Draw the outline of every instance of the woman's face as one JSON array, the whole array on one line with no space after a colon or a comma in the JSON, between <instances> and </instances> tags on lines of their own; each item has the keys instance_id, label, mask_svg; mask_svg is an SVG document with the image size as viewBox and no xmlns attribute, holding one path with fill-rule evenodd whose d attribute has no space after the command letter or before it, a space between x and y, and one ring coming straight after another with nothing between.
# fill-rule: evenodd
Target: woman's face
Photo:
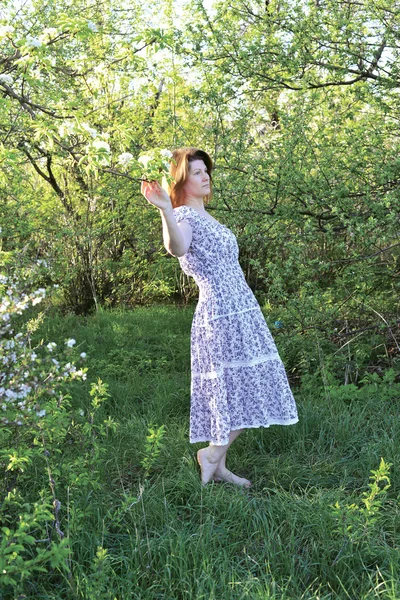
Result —
<instances>
[{"instance_id":1,"label":"woman's face","mask_svg":"<svg viewBox=\"0 0 400 600\"><path fill-rule=\"evenodd\" d=\"M203 160L199 159L189 163L189 173L184 185L184 191L187 198L202 198L210 193L211 190L210 185L210 179L207 168Z\"/></svg>"}]
</instances>

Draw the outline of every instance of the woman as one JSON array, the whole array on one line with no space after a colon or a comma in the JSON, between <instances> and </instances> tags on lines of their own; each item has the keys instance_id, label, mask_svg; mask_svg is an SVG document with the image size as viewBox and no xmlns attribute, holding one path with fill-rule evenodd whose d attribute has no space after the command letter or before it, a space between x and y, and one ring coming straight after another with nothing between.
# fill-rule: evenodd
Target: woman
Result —
<instances>
[{"instance_id":1,"label":"woman","mask_svg":"<svg viewBox=\"0 0 400 600\"><path fill-rule=\"evenodd\" d=\"M164 245L168 252L178 258L183 271L194 278L199 288L199 299L194 314L191 331L191 379L190 442L209 441L209 445L197 452L203 486L210 481L224 481L249 488L251 482L234 474L225 467L227 449L244 429L275 424L289 425L298 422L296 405L288 383L284 367L257 301L246 282L238 260L239 251L236 238L232 231L209 215L205 208L212 195L212 160L206 152L192 147L184 147L174 151L170 171L173 181L167 193L158 182L142 182L141 191L147 200L160 210L163 227Z\"/></svg>"}]
</instances>

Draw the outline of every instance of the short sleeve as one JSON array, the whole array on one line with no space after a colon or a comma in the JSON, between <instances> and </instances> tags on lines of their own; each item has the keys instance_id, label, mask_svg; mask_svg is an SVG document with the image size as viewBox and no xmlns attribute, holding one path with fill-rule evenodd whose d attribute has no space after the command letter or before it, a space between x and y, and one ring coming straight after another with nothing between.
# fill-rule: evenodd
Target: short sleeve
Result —
<instances>
[{"instance_id":1,"label":"short sleeve","mask_svg":"<svg viewBox=\"0 0 400 600\"><path fill-rule=\"evenodd\" d=\"M188 222L192 229L193 230L195 229L196 221L196 219L191 210L186 206L183 205L173 209L177 223L184 221Z\"/></svg>"}]
</instances>

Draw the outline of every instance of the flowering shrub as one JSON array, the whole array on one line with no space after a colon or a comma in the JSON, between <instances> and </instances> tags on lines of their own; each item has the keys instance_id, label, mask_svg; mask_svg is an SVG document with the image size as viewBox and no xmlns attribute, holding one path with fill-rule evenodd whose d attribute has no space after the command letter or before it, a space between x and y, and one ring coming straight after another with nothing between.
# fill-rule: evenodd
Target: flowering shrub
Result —
<instances>
[{"instance_id":1,"label":"flowering shrub","mask_svg":"<svg viewBox=\"0 0 400 600\"><path fill-rule=\"evenodd\" d=\"M73 502L73 495L83 489L95 489L99 486L97 473L104 449L99 440L118 426L110 418L97 424L97 412L108 396L107 385L100 380L91 384L91 409L85 412L82 408L71 409L70 396L63 390L71 380L85 380L87 368L77 368L71 359L76 352L76 340L72 338L65 340L64 348L60 349L55 341L41 342L32 348L31 335L41 321L44 314L23 323L20 317L25 311L41 303L47 295L43 287L31 292L24 292L21 285L0 274L0 365L0 464L2 471L0 487L2 501L0 505L0 571L4 590L23 593L25 584L36 572L45 572L50 567L71 576L69 539L63 523L66 489L68 493L69 503ZM70 444L77 440L80 450L63 459L67 438ZM67 529L80 526L76 518ZM80 359L86 359L86 353L81 352Z\"/></svg>"},{"instance_id":2,"label":"flowering shrub","mask_svg":"<svg viewBox=\"0 0 400 600\"><path fill-rule=\"evenodd\" d=\"M37 419L46 416L46 402L55 395L63 382L69 379L80 379L85 380L87 369L79 369L67 358L76 341L72 339L65 341L66 348L63 353L58 352L57 359L53 355L57 344L49 341L46 346L42 343L32 349L30 343L33 323L28 323L24 332L15 333L12 323L13 316L20 315L31 306L36 306L46 297L46 290L42 287L30 293L18 292L18 286L3 275L0 278L1 287L8 286L0 304L0 403L0 425L31 426ZM87 354L83 353L80 358L85 358Z\"/></svg>"}]
</instances>

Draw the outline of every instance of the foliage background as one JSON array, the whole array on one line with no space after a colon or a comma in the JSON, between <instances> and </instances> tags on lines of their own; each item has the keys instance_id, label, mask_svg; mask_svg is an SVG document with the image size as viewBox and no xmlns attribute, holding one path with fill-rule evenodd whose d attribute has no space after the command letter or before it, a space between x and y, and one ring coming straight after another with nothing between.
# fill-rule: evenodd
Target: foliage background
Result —
<instances>
[{"instance_id":1,"label":"foliage background","mask_svg":"<svg viewBox=\"0 0 400 600\"><path fill-rule=\"evenodd\" d=\"M212 583L215 577L234 587L239 580L237 597L265 597L265 581L271 597L292 597L297 584L305 597L333 597L350 588L356 597L396 597L395 552L398 528L398 483L395 474L387 504L379 519L361 509L369 474L385 456L378 475L384 497L390 462L396 462L400 327L399 300L399 74L400 6L391 0L285 1L220 0L215 2L158 0L144 4L130 0L56 0L49 2L4 0L0 9L0 256L3 275L16 278L25 286L57 289L47 301L51 324L37 333L50 339L81 322L92 324L92 375L122 380L131 369L144 384L134 383L135 416L115 439L114 425L133 409L128 389L112 390L113 408L102 413L107 397L101 383L88 406L73 386L64 404L55 408L47 429L51 464L64 506L74 485L76 494L67 512L76 552L70 555L60 541L35 561L53 568L49 586L59 585L62 571L67 592L79 597L108 597L107 574L121 582L124 562L135 560L138 577L152 561L160 534L170 523L156 517L168 499L178 520L194 505L189 531L178 528L163 537L165 556L181 557L182 541L205 531L197 550L218 558L221 549L211 538L213 495L204 502L187 490L193 468L183 443L184 422L178 426L181 452L173 455L169 489L161 492L157 451L162 447L163 423L179 411L184 353L176 365L169 351L171 339L185 347L182 315L192 312L198 289L163 247L159 214L140 194L140 163L123 166L118 156L129 151L135 159L150 149L195 145L208 151L215 162L214 197L209 210L238 236L241 266L272 330L292 384L304 403L303 429L238 444L237 460L259 460L260 447L272 472L287 474L266 521L265 481L261 479L253 523L276 526L279 557L290 531L294 561L270 564L268 557L257 565L230 552L231 526L245 510L239 495L228 520L220 524L226 561L216 575L212 561L202 563L207 574L203 588L195 567L177 558L173 565L180 577L189 570L187 590L210 597L219 593ZM2 467L8 471L2 488L11 517L6 534L16 544L11 523L23 514L39 530L54 519L54 501L40 444L31 458L32 430L15 438L16 456L9 452L14 430L2 432ZM156 315L137 327L129 340L138 350L115 348L97 323L106 310L136 312L148 308ZM163 578L142 577L143 585L157 598L167 580L170 593L178 598L177 577L163 565ZM123 475L110 486L102 448L120 447L117 463ZM38 594L29 571L24 584L26 555L17 550L20 592ZM331 525L329 543L323 519L312 526L305 515L315 501ZM146 510L140 493L129 491L143 479L156 491ZM166 303L179 307L179 320L164 335ZM127 522L145 544L131 547L123 529ZM247 530L242 522L238 540L253 534L260 549L260 529ZM85 556L84 518L91 521L91 545ZM107 496L116 499L107 517L99 508ZM291 496L295 469L301 472L298 495ZM115 529L96 536L107 519L116 523ZM148 412L141 414L141 401L155 397ZM172 372L171 388L163 388L167 368ZM165 463L171 457L167 443L160 454ZM64 462L58 459L68 443L71 450ZM39 473L36 488L28 488L34 473ZM221 515L228 499L220 492ZM137 444L137 453L126 451L127 444ZM376 410L386 417L378 427ZM289 520L288 530L280 526L280 518ZM296 538L297 525L291 513L303 524ZM311 493L307 487L310 476L316 487ZM176 464L183 470L175 483ZM289 439L294 452L284 453ZM146 334L150 347L140 345ZM31 466L23 472L24 456ZM102 357L103 344L112 348ZM238 570L228 571L233 559ZM204 505L211 511L204 521ZM167 437L177 435L172 425Z\"/></svg>"},{"instance_id":2,"label":"foliage background","mask_svg":"<svg viewBox=\"0 0 400 600\"><path fill-rule=\"evenodd\" d=\"M307 335L314 328L338 345L354 349L371 334L381 334L371 349L373 364L389 363L398 346L399 240L399 152L397 131L399 116L399 39L397 7L385 2L216 2L205 6L200 2L154 2L144 6L134 2L74 2L62 1L54 3L5 3L2 11L0 104L2 246L7 258L7 269L15 271L33 261L43 260L38 283L60 283L59 307L84 314L99 308L163 302L194 302L198 290L163 247L159 214L140 194L138 165L125 169L118 163L119 154L129 151L135 158L150 148L196 145L209 151L215 163L215 193L209 209L238 235L240 260L247 279L261 304L290 331ZM357 380L358 359L352 355L352 380Z\"/></svg>"}]
</instances>

